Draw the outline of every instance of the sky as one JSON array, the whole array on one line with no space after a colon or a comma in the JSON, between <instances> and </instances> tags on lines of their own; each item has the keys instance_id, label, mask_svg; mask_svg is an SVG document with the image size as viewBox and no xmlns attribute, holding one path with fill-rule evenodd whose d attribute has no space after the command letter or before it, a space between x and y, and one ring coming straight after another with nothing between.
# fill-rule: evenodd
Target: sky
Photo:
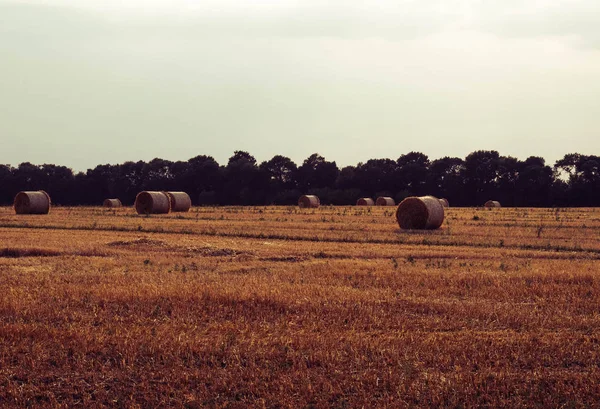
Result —
<instances>
[{"instance_id":1,"label":"sky","mask_svg":"<svg viewBox=\"0 0 600 409\"><path fill-rule=\"evenodd\" d=\"M475 150L492 150L521 159L542 155L550 165L568 153L600 154L600 4L597 0L328 0L66 0L26 1L0 0L0 163L15 165L24 162L61 164L79 171L101 164L154 159L185 160L198 155L210 155L223 165L236 149L248 151L260 162L281 153L299 164L315 151L342 167L375 158L393 158L417 150L433 159L449 156L464 157Z\"/></svg>"}]
</instances>

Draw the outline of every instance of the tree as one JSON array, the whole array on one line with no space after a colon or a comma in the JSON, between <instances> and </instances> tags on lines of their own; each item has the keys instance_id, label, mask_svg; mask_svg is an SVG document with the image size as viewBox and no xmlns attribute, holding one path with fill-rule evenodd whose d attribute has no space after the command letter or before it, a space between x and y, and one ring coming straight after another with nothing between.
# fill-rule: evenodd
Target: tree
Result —
<instances>
[{"instance_id":1,"label":"tree","mask_svg":"<svg viewBox=\"0 0 600 409\"><path fill-rule=\"evenodd\" d=\"M212 156L199 155L188 160L186 169L182 177L182 189L190 194L194 203L197 199L202 204L216 204L216 190L222 186L223 180L222 172L219 165ZM207 202L206 198L211 198ZM199 200L202 196L203 200Z\"/></svg>"},{"instance_id":2,"label":"tree","mask_svg":"<svg viewBox=\"0 0 600 409\"><path fill-rule=\"evenodd\" d=\"M11 204L13 201L14 197L18 192L16 185L15 176L14 174L15 170L9 165L0 165L0 204L4 205Z\"/></svg>"},{"instance_id":3,"label":"tree","mask_svg":"<svg viewBox=\"0 0 600 409\"><path fill-rule=\"evenodd\" d=\"M335 162L330 162L316 152L306 159L298 169L297 176L298 185L301 191L307 193L315 189L334 189L339 171Z\"/></svg>"},{"instance_id":4,"label":"tree","mask_svg":"<svg viewBox=\"0 0 600 409\"><path fill-rule=\"evenodd\" d=\"M498 151L477 151L468 155L465 160L463 177L465 181L465 192L467 203L474 205L481 205L486 201L494 198L498 194L497 187L498 170L500 157Z\"/></svg>"},{"instance_id":5,"label":"tree","mask_svg":"<svg viewBox=\"0 0 600 409\"><path fill-rule=\"evenodd\" d=\"M400 185L399 188L407 192L411 195L415 195L420 196L428 193L426 189L430 162L428 157L424 154L417 152L410 152L410 153L400 156L397 161L397 179Z\"/></svg>"},{"instance_id":6,"label":"tree","mask_svg":"<svg viewBox=\"0 0 600 409\"><path fill-rule=\"evenodd\" d=\"M184 185L186 189L195 193L215 191L222 182L222 177L217 161L211 156L199 155L188 160L188 166L184 178L185 180Z\"/></svg>"},{"instance_id":7,"label":"tree","mask_svg":"<svg viewBox=\"0 0 600 409\"><path fill-rule=\"evenodd\" d=\"M60 204L73 204L75 200L72 200L71 193L74 183L74 176L72 170L64 166L58 166L50 164L43 164L40 168L45 180L44 185L44 189L51 195L53 203Z\"/></svg>"},{"instance_id":8,"label":"tree","mask_svg":"<svg viewBox=\"0 0 600 409\"><path fill-rule=\"evenodd\" d=\"M506 206L514 206L516 203L517 184L522 163L517 159L513 157L506 157L502 156L498 158L497 167L497 174L496 183L497 195L495 196L500 202Z\"/></svg>"},{"instance_id":9,"label":"tree","mask_svg":"<svg viewBox=\"0 0 600 409\"><path fill-rule=\"evenodd\" d=\"M225 182L221 194L222 202L227 204L246 205L254 205L264 203L265 192L267 183L261 176L254 157L247 152L243 151L235 151L233 156L229 158L228 163L224 170Z\"/></svg>"},{"instance_id":10,"label":"tree","mask_svg":"<svg viewBox=\"0 0 600 409\"><path fill-rule=\"evenodd\" d=\"M41 190L46 188L46 179L43 172L40 167L41 166L34 165L28 162L25 162L20 164L14 173L17 185L19 186L19 190Z\"/></svg>"},{"instance_id":11,"label":"tree","mask_svg":"<svg viewBox=\"0 0 600 409\"><path fill-rule=\"evenodd\" d=\"M116 189L115 190L119 166L107 165L98 165L93 169L89 169L86 173L85 183L82 189L81 193L83 204L94 205L100 205L104 199L111 197L115 197Z\"/></svg>"},{"instance_id":12,"label":"tree","mask_svg":"<svg viewBox=\"0 0 600 409\"><path fill-rule=\"evenodd\" d=\"M454 157L444 157L431 162L429 168L429 176L427 184L431 194L441 198L447 198L452 205L463 205L467 204L464 198L464 182L463 178L464 168L464 160Z\"/></svg>"},{"instance_id":13,"label":"tree","mask_svg":"<svg viewBox=\"0 0 600 409\"><path fill-rule=\"evenodd\" d=\"M290 205L295 203L300 193L297 189L297 184L295 178L297 174L297 166L290 158L279 155L275 155L271 160L262 162L259 167L261 183L266 183L266 203L273 204Z\"/></svg>"},{"instance_id":14,"label":"tree","mask_svg":"<svg viewBox=\"0 0 600 409\"><path fill-rule=\"evenodd\" d=\"M275 155L271 160L263 162L259 167L261 171L265 172L273 187L277 189L290 189L296 187L296 182L294 178L297 171L297 166L290 158L279 155Z\"/></svg>"},{"instance_id":15,"label":"tree","mask_svg":"<svg viewBox=\"0 0 600 409\"><path fill-rule=\"evenodd\" d=\"M560 177L564 175L569 179L577 178L579 175L578 171L585 158L581 155L576 153L570 153L572 154L567 154L561 159L556 162L554 167Z\"/></svg>"},{"instance_id":16,"label":"tree","mask_svg":"<svg viewBox=\"0 0 600 409\"><path fill-rule=\"evenodd\" d=\"M396 178L397 168L397 163L390 159L372 159L364 163L359 163L356 168L355 175L355 186L359 188L366 196L373 197L379 194L386 195L393 195L393 191L397 188Z\"/></svg>"},{"instance_id":17,"label":"tree","mask_svg":"<svg viewBox=\"0 0 600 409\"><path fill-rule=\"evenodd\" d=\"M521 164L515 189L516 200L515 204L519 206L534 207L547 206L553 202L552 197L552 187L554 180L553 169L546 165L543 158L533 156L528 158Z\"/></svg>"},{"instance_id":18,"label":"tree","mask_svg":"<svg viewBox=\"0 0 600 409\"><path fill-rule=\"evenodd\" d=\"M551 168L542 157L532 156L523 161L509 156L500 156L498 152L481 150L470 153L465 159L446 157L431 161L424 153L412 152L402 155L395 161L388 159L371 159L356 166L347 166L339 170L335 162L327 160L317 153L310 155L299 167L288 157L277 155L257 166L257 160L246 151L235 151L225 166L220 166L211 156L199 155L185 161L172 161L156 158L147 163L143 161L101 165L76 174L68 167L50 164L36 165L25 162L14 168L9 165L0 165L0 203L10 204L19 190L47 190L55 203L70 205L82 204L99 205L107 197L118 197L126 204L132 204L137 193L143 190L182 190L188 192L196 204L252 205L271 204L294 204L301 193L317 194L324 204L354 204L360 196L392 195L398 200L410 195L431 194L448 199L453 206L480 205L489 199L500 200L504 205L527 206L600 206L600 156L568 153Z\"/></svg>"},{"instance_id":19,"label":"tree","mask_svg":"<svg viewBox=\"0 0 600 409\"><path fill-rule=\"evenodd\" d=\"M352 189L358 187L358 182L356 178L357 167L351 166L347 166L342 168L338 174L338 177L336 181L336 189Z\"/></svg>"},{"instance_id":20,"label":"tree","mask_svg":"<svg viewBox=\"0 0 600 409\"><path fill-rule=\"evenodd\" d=\"M588 156L579 154L568 154L560 160L556 162L555 169L559 175L568 175L568 187L567 204L573 206L597 206L600 202L600 157L592 155Z\"/></svg>"},{"instance_id":21,"label":"tree","mask_svg":"<svg viewBox=\"0 0 600 409\"><path fill-rule=\"evenodd\" d=\"M129 161L115 167L114 174L115 181L113 187L113 197L119 197L123 203L129 205L133 204L136 196L140 191L144 190L144 187L147 183L147 173L148 169L147 164L143 161L135 162Z\"/></svg>"},{"instance_id":22,"label":"tree","mask_svg":"<svg viewBox=\"0 0 600 409\"><path fill-rule=\"evenodd\" d=\"M158 158L156 158L146 164L143 172L145 176L144 190L154 190L163 191L172 190L168 187L172 184L173 179L172 166L173 162Z\"/></svg>"}]
</instances>

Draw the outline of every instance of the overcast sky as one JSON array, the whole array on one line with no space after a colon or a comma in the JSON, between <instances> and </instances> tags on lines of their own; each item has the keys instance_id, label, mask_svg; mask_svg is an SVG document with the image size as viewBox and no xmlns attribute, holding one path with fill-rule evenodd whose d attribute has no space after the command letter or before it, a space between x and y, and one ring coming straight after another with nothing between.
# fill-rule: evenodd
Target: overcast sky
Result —
<instances>
[{"instance_id":1,"label":"overcast sky","mask_svg":"<svg viewBox=\"0 0 600 409\"><path fill-rule=\"evenodd\" d=\"M445 156L464 157L474 150L491 149L522 159L532 155L543 156L552 164L567 153L600 154L600 2L596 0L463 0L366 0L267 0L76 0L0 1L0 163L16 165L24 161L61 164L81 171L99 164L152 159L186 160L200 154L210 155L223 165L235 150L247 150L261 162L281 153L299 163L315 151L343 166L374 158L395 158L410 151L421 151L433 159Z\"/></svg>"}]
</instances>

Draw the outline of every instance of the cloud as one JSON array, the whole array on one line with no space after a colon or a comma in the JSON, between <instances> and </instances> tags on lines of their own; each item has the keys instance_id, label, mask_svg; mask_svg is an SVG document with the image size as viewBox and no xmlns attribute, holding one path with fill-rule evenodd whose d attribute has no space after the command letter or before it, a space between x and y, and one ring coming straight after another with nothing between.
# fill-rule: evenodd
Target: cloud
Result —
<instances>
[{"instance_id":1,"label":"cloud","mask_svg":"<svg viewBox=\"0 0 600 409\"><path fill-rule=\"evenodd\" d=\"M102 162L161 156L186 160L190 152L212 154L222 162L235 149L248 149L261 160L280 152L300 161L315 150L343 164L419 149L434 158L449 155L463 156L475 149L494 149L520 157L543 155L550 161L570 150L600 149L594 130L600 128L598 106L600 55L595 49L580 47L584 34L552 22L567 20L564 1L542 10L533 2L434 1L318 2L239 3L232 1L201 3L202 8L177 0L175 10L164 11L167 2L150 3L151 13L140 15L132 1L122 10L116 1L78 3L78 7L7 3L0 0L0 59L4 76L0 77L0 133L20 141L0 151L0 162L22 160L74 163L80 168ZM580 1L569 17L576 21L586 9ZM39 159L52 153L62 158ZM37 151L26 149L37 141ZM376 135L378 143L367 143Z\"/></svg>"},{"instance_id":2,"label":"cloud","mask_svg":"<svg viewBox=\"0 0 600 409\"><path fill-rule=\"evenodd\" d=\"M45 19L40 28L56 25L59 32L75 27L79 30L82 25L76 21L96 19L91 28L101 23L130 30L161 29L165 31L232 37L298 37L302 38L321 37L360 38L368 37L411 38L439 31L461 16L456 8L440 8L434 4L418 6L416 2L410 1L399 2L377 1L367 4L355 1L339 2L292 1L250 2L225 0L197 2L178 0L171 2L157 0L146 2L131 0L123 2L109 1L88 1L74 2L66 0L40 4L30 0L28 4L0 1L0 6L5 11L3 21L13 27L22 26L26 15Z\"/></svg>"},{"instance_id":3,"label":"cloud","mask_svg":"<svg viewBox=\"0 0 600 409\"><path fill-rule=\"evenodd\" d=\"M275 38L288 37L383 38L394 41L421 37L448 31L471 30L511 38L571 36L582 45L593 46L600 44L600 3L595 0L506 0L501 2L478 0L462 0L450 2L441 0L378 0L367 2L356 0L281 0L277 1L235 0L55 0L47 1L29 0L29 8L20 2L18 6L32 14L36 8L47 14L47 24L60 23L66 29L78 23L67 17L67 10L80 11L71 15L80 20L102 19L114 29L118 28L130 30L161 29L166 33L176 32L226 37L264 37ZM17 3L5 0L0 0L0 7L10 5L16 8ZM58 9L63 9L63 16L59 17Z\"/></svg>"},{"instance_id":4,"label":"cloud","mask_svg":"<svg viewBox=\"0 0 600 409\"><path fill-rule=\"evenodd\" d=\"M503 37L514 38L541 37L553 37L560 36L573 38L573 45L598 48L600 44L600 3L594 0L584 0L520 1L513 0L498 2L498 7L487 7L483 2L475 13L477 17L472 20L470 26L474 29L484 32L491 32Z\"/></svg>"}]
</instances>

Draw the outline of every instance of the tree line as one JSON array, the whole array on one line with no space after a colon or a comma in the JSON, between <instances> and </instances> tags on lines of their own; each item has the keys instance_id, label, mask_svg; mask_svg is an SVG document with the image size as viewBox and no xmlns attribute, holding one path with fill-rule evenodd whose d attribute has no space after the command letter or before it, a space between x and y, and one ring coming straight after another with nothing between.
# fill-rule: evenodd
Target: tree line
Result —
<instances>
[{"instance_id":1,"label":"tree line","mask_svg":"<svg viewBox=\"0 0 600 409\"><path fill-rule=\"evenodd\" d=\"M299 166L289 158L279 155L259 164L249 152L235 151L226 164L221 165L210 156L200 155L185 161L171 161L157 158L150 161L127 162L115 165L99 165L84 172L75 173L68 167L50 164L36 165L26 162L16 166L0 165L0 204L11 204L16 193L23 190L45 190L51 195L53 203L61 205L100 205L105 198L120 198L124 205L133 205L136 194L143 190L187 191L195 205L294 205L301 194L317 194L323 204L348 205L363 197L391 196L398 202L409 196L430 194L448 199L452 206L478 206L491 199L500 201L504 206L541 207L600 206L600 157L591 155L568 154L549 167L541 157L530 157L523 161L491 151L480 150L469 154L466 158L448 157L431 160L424 153L412 152L402 155L397 159L373 159L340 169L334 161L329 161L317 153L311 155Z\"/></svg>"}]
</instances>

